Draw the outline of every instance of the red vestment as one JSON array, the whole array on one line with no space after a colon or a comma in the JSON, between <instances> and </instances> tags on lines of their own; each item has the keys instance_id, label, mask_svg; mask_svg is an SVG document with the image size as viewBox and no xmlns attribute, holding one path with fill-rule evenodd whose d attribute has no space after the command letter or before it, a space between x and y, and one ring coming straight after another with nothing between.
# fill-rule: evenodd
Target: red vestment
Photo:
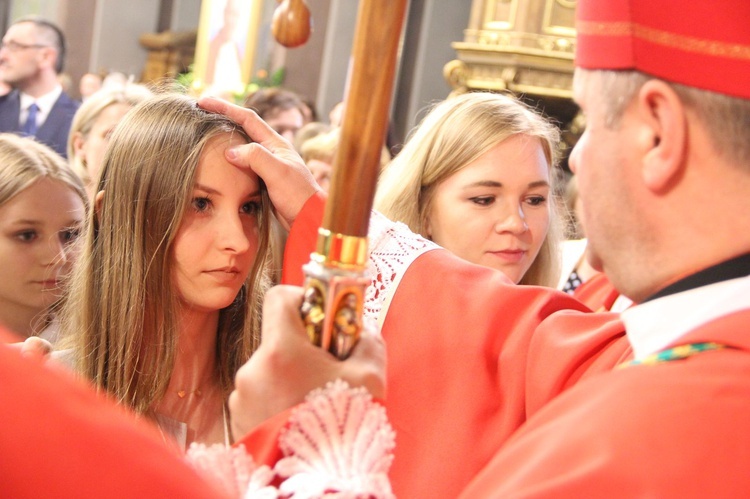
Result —
<instances>
[{"instance_id":1,"label":"red vestment","mask_svg":"<svg viewBox=\"0 0 750 499\"><path fill-rule=\"evenodd\" d=\"M750 449L750 362L749 309L718 317L675 340L672 345L711 341L731 347L655 366L643 365L612 369L634 357L618 314L592 314L580 305L549 289L509 284L499 273L462 262L444 251L434 250L419 256L407 269L389 306L382 330L388 349L387 411L398 437L391 477L394 492L401 497L637 497L707 497L744 495L750 492L750 478L745 478ZM306 228L308 253L316 230Z\"/></svg>"},{"instance_id":2,"label":"red vestment","mask_svg":"<svg viewBox=\"0 0 750 499\"><path fill-rule=\"evenodd\" d=\"M0 328L0 428L0 496L12 498L106 498L221 497L220 493L207 485L180 456L165 445L156 429L136 420L132 414L112 401L95 393L93 389L60 368L48 365L38 359L26 358L3 343L20 341Z\"/></svg>"},{"instance_id":3,"label":"red vestment","mask_svg":"<svg viewBox=\"0 0 750 499\"><path fill-rule=\"evenodd\" d=\"M567 309L589 311L568 295L549 288L513 285L501 272L468 263L443 250L432 250L419 256L404 274L390 303L382 329L388 354L386 410L397 435L395 457L390 475L394 493L399 497L454 497L482 468L526 418L525 384L529 343L541 321L557 311ZM314 248L323 205L320 198L312 197L291 230L284 266L287 283L302 284L301 265L307 262ZM587 314L587 329L595 329L613 318ZM620 324L614 334L623 334Z\"/></svg>"},{"instance_id":4,"label":"red vestment","mask_svg":"<svg viewBox=\"0 0 750 499\"><path fill-rule=\"evenodd\" d=\"M585 378L538 410L504 446L502 450L462 494L466 498L489 497L674 497L684 498L746 497L750 492L750 475L747 471L750 458L750 338L750 309L715 319L677 340L678 345L711 341L728 345L727 349L704 352L686 359L651 365L630 366L605 372L592 366ZM624 351L622 339L603 349Z\"/></svg>"},{"instance_id":5,"label":"red vestment","mask_svg":"<svg viewBox=\"0 0 750 499\"><path fill-rule=\"evenodd\" d=\"M578 286L572 294L575 298L585 304L591 309L598 312L611 310L614 303L620 295L603 272L598 273L587 280Z\"/></svg>"}]
</instances>

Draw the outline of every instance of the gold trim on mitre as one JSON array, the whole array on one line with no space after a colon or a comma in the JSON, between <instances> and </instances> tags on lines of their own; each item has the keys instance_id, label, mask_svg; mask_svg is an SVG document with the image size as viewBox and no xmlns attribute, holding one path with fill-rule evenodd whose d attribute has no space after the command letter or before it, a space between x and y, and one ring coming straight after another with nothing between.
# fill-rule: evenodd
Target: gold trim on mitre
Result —
<instances>
[{"instance_id":1,"label":"gold trim on mitre","mask_svg":"<svg viewBox=\"0 0 750 499\"><path fill-rule=\"evenodd\" d=\"M683 51L737 59L750 59L750 46L741 44L731 43L682 35L629 22L606 22L578 21L576 25L578 34L598 36L632 36L659 45L678 49Z\"/></svg>"}]
</instances>

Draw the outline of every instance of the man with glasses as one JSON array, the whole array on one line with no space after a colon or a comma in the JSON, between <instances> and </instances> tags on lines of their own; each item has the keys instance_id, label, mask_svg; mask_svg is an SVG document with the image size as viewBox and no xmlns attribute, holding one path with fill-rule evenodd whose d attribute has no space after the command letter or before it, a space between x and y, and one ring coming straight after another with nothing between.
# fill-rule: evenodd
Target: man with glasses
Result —
<instances>
[{"instance_id":1,"label":"man with glasses","mask_svg":"<svg viewBox=\"0 0 750 499\"><path fill-rule=\"evenodd\" d=\"M0 98L0 132L13 132L33 137L51 147L65 158L66 146L71 123L79 104L64 92L58 80L58 75L62 72L65 54L65 42L63 33L57 26L41 18L27 17L19 20L11 25L0 43L0 80L14 89Z\"/></svg>"}]
</instances>

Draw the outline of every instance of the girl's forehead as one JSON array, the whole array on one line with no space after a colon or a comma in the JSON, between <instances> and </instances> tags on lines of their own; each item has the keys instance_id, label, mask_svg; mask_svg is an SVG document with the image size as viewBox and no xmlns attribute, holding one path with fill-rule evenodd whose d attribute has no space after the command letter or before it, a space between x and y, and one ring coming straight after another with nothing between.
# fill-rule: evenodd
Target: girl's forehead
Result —
<instances>
[{"instance_id":1,"label":"girl's forehead","mask_svg":"<svg viewBox=\"0 0 750 499\"><path fill-rule=\"evenodd\" d=\"M215 137L208 141L203 150L199 160L194 183L206 186L213 183L222 184L227 187L239 187L257 190L260 184L259 177L248 167L239 167L229 162L226 156L226 149L248 143L243 137L226 133Z\"/></svg>"},{"instance_id":2,"label":"girl's forehead","mask_svg":"<svg viewBox=\"0 0 750 499\"><path fill-rule=\"evenodd\" d=\"M208 139L203 146L200 155L202 159L204 157L213 151L219 150L222 152L231 147L234 147L248 143L244 136L238 133L230 132L222 132Z\"/></svg>"}]
</instances>

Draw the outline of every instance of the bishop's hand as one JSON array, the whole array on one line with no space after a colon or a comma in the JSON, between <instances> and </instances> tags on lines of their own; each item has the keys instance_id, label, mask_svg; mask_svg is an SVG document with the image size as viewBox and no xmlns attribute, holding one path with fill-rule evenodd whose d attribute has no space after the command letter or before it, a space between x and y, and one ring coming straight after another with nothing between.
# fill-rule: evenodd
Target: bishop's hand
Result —
<instances>
[{"instance_id":1,"label":"bishop's hand","mask_svg":"<svg viewBox=\"0 0 750 499\"><path fill-rule=\"evenodd\" d=\"M235 389L229 397L233 435L238 439L267 419L304 401L305 396L313 389L323 387L330 381L341 379L353 387L365 387L375 398L383 398L385 393L385 345L379 336L366 329L350 356L343 362L310 343L300 313L303 296L303 288L288 286L276 286L267 293L264 305L261 346L238 372L235 381Z\"/></svg>"},{"instance_id":2,"label":"bishop's hand","mask_svg":"<svg viewBox=\"0 0 750 499\"><path fill-rule=\"evenodd\" d=\"M321 188L315 181L310 171L290 143L278 134L253 111L216 98L205 97L198 100L198 105L205 110L222 114L239 124L254 142L228 149L226 153L227 160L238 167L250 168L263 179L268 189L271 201L283 226L289 229L306 201Z\"/></svg>"}]
</instances>

